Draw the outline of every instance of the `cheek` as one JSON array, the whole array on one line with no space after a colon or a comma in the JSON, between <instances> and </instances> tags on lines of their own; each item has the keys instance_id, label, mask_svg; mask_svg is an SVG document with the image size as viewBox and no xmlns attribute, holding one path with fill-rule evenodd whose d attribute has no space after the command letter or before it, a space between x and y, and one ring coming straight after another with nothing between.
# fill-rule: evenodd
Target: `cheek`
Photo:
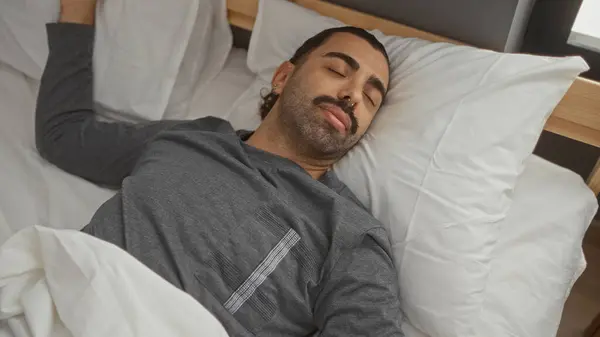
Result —
<instances>
[{"instance_id":1,"label":"cheek","mask_svg":"<svg viewBox=\"0 0 600 337\"><path fill-rule=\"evenodd\" d=\"M366 111L361 109L361 111L357 111L355 112L355 116L358 122L359 128L358 126L358 131L361 135L362 134L367 130L371 123L373 119L373 115L370 111Z\"/></svg>"}]
</instances>

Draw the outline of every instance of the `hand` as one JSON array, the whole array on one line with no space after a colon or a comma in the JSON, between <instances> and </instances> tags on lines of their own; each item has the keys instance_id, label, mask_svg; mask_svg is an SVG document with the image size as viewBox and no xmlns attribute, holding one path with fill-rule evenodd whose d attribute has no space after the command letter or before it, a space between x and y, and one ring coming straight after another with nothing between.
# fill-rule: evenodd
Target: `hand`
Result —
<instances>
[{"instance_id":1,"label":"hand","mask_svg":"<svg viewBox=\"0 0 600 337\"><path fill-rule=\"evenodd\" d=\"M84 24L93 25L94 23L95 13L97 0L60 0L60 15L59 22L64 22Z\"/></svg>"}]
</instances>

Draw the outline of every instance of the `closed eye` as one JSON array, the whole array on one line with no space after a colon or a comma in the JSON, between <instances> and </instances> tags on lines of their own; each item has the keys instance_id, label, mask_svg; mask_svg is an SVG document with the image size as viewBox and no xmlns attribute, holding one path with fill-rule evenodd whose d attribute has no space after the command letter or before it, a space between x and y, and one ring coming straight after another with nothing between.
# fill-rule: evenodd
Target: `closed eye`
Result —
<instances>
[{"instance_id":1,"label":"closed eye","mask_svg":"<svg viewBox=\"0 0 600 337\"><path fill-rule=\"evenodd\" d=\"M367 98L371 105L375 106L376 105L373 99L367 94L363 92L364 96Z\"/></svg>"},{"instance_id":2,"label":"closed eye","mask_svg":"<svg viewBox=\"0 0 600 337\"><path fill-rule=\"evenodd\" d=\"M342 77L346 77L343 73L339 72L332 68L327 68L329 71L337 75Z\"/></svg>"}]
</instances>

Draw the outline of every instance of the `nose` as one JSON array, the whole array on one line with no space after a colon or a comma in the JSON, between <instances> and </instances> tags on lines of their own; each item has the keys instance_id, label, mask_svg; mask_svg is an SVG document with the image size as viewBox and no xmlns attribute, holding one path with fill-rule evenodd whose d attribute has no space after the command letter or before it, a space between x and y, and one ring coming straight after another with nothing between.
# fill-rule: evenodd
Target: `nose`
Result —
<instances>
[{"instance_id":1,"label":"nose","mask_svg":"<svg viewBox=\"0 0 600 337\"><path fill-rule=\"evenodd\" d=\"M357 105L360 101L362 98L362 89L357 86L353 84L349 84L349 85L342 89L338 94L338 99L348 101L353 107Z\"/></svg>"}]
</instances>

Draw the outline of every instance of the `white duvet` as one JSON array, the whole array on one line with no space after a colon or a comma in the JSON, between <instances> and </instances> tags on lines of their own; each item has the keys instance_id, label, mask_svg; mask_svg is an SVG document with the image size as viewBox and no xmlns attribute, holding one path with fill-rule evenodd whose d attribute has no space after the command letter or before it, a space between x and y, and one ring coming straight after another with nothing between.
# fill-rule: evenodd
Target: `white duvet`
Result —
<instances>
[{"instance_id":1,"label":"white duvet","mask_svg":"<svg viewBox=\"0 0 600 337\"><path fill-rule=\"evenodd\" d=\"M114 337L137 336L150 337L179 336L227 336L225 329L203 306L189 295L173 286L121 249L111 244L74 230L58 230L36 226L22 230L6 242L0 249L0 336L30 337Z\"/></svg>"}]
</instances>

